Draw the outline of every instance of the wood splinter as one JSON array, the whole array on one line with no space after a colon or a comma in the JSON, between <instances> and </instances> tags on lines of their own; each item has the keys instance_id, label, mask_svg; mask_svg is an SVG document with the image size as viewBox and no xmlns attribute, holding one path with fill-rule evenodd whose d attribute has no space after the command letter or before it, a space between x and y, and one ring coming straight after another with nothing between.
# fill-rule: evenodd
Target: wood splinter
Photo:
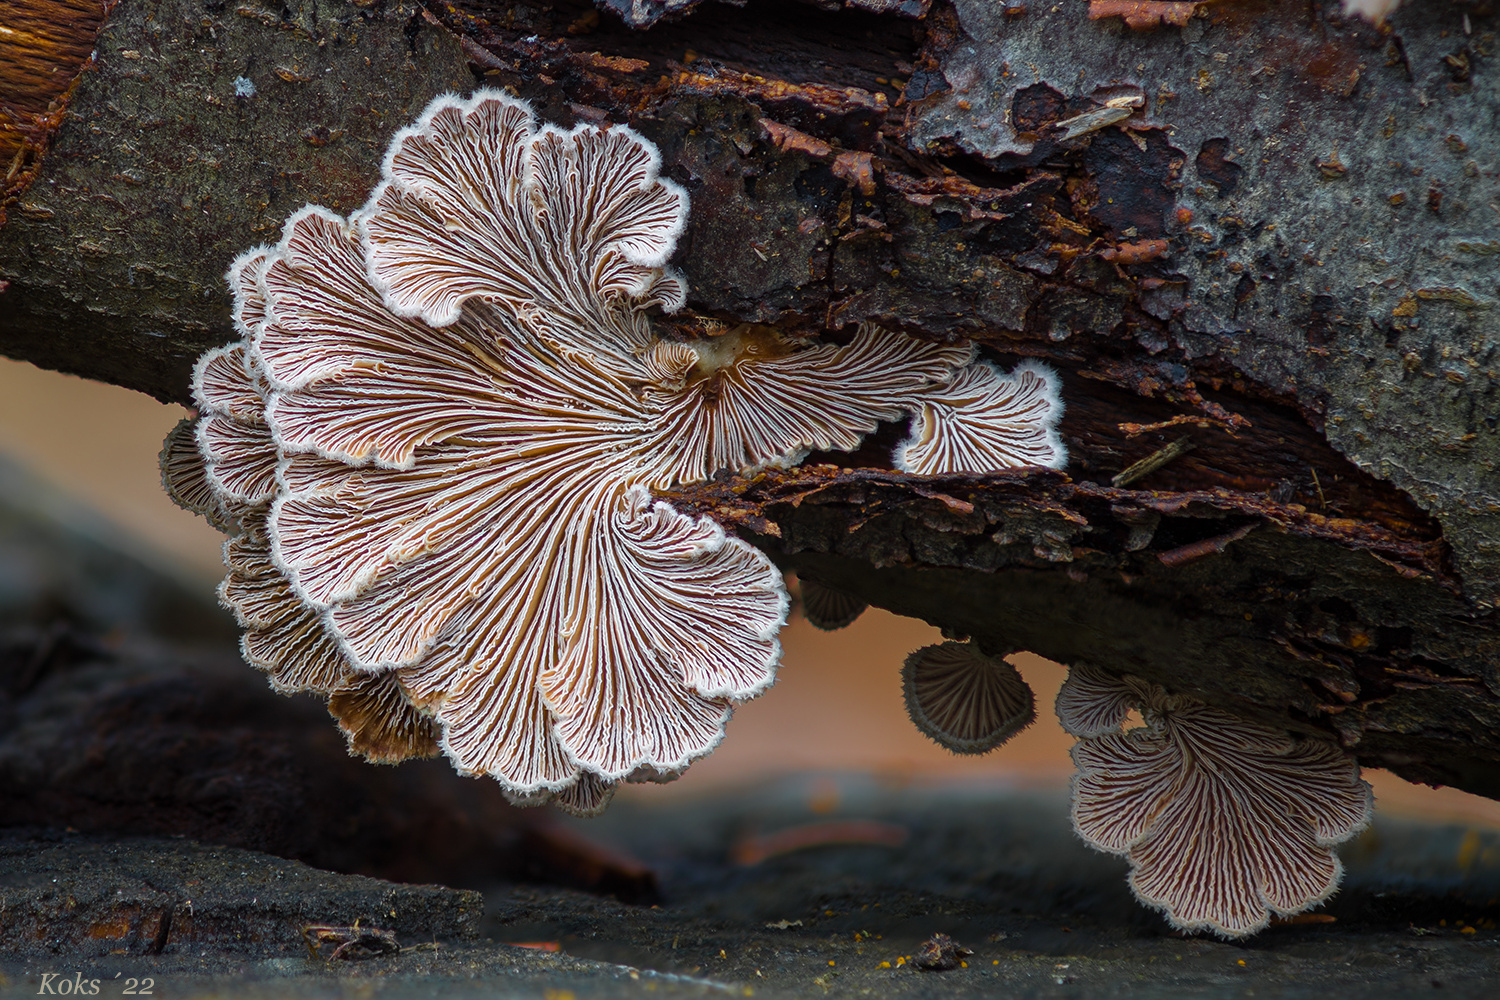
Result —
<instances>
[{"instance_id":1,"label":"wood splinter","mask_svg":"<svg viewBox=\"0 0 1500 1000\"><path fill-rule=\"evenodd\" d=\"M1163 565L1170 567L1177 567L1206 556L1221 553L1231 543L1248 535L1257 525L1249 524L1222 535L1178 547L1169 551L1159 553L1158 558Z\"/></svg>"},{"instance_id":2,"label":"wood splinter","mask_svg":"<svg viewBox=\"0 0 1500 1000\"><path fill-rule=\"evenodd\" d=\"M1114 487L1120 488L1157 470L1196 447L1192 442L1190 436L1183 436L1165 446L1143 459L1131 465L1113 477L1111 482Z\"/></svg>"}]
</instances>

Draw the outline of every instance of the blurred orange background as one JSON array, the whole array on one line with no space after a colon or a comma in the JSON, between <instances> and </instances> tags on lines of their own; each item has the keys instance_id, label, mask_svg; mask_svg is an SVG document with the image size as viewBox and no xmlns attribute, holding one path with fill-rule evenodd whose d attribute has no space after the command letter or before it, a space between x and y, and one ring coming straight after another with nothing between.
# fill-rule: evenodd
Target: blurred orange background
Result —
<instances>
[{"instance_id":1,"label":"blurred orange background","mask_svg":"<svg viewBox=\"0 0 1500 1000\"><path fill-rule=\"evenodd\" d=\"M768 694L738 709L722 746L672 786L631 786L625 794L638 798L697 793L799 773L864 772L892 785L961 783L1016 787L1063 786L1071 772L1068 738L1049 709L1066 672L1062 666L1026 653L1012 659L1037 693L1038 721L998 751L979 757L956 757L927 740L907 719L901 692L900 667L909 650L942 640L937 628L873 609L847 629L831 633L817 631L795 613L782 638L785 654L778 682ZM162 438L187 411L127 390L40 370L27 364L0 359L0 454L91 507L119 529L123 547L211 592L218 576L221 536L198 518L174 506L161 490L156 461ZM1453 790L1412 785L1384 772L1367 771L1382 812L1500 827L1500 803Z\"/></svg>"}]
</instances>

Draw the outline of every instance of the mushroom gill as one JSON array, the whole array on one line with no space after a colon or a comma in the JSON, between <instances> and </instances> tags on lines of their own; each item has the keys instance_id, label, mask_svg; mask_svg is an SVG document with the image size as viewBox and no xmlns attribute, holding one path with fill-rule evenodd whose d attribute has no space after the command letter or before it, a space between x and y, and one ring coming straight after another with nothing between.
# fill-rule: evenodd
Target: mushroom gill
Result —
<instances>
[{"instance_id":1,"label":"mushroom gill","mask_svg":"<svg viewBox=\"0 0 1500 1000\"><path fill-rule=\"evenodd\" d=\"M195 368L194 390L202 411L196 421L184 421L167 438L161 459L164 481L172 498L233 535L224 546L224 560L229 572L219 589L220 601L233 612L244 630L240 646L247 661L268 673L273 687L285 693L309 691L323 696L353 751L377 762L392 762L438 752L432 720L415 709L393 675L362 674L354 670L314 613L295 598L285 577L272 564L264 524L275 485L275 458L260 411L264 409L263 386L255 372L253 359L240 344L207 352ZM236 286L236 316L261 315L253 293Z\"/></svg>"},{"instance_id":2,"label":"mushroom gill","mask_svg":"<svg viewBox=\"0 0 1500 1000\"><path fill-rule=\"evenodd\" d=\"M159 456L159 464L163 488L177 505L208 520L215 528L223 532L232 531L232 523L223 512L218 493L208 480L206 463L198 450L196 436L197 419L189 417L180 421L167 436Z\"/></svg>"},{"instance_id":3,"label":"mushroom gill","mask_svg":"<svg viewBox=\"0 0 1500 1000\"><path fill-rule=\"evenodd\" d=\"M1002 659L985 655L971 642L949 642L919 648L907 657L902 670L903 688L908 713L919 730L943 747L958 754L983 754L995 749L1035 720L1034 694L1013 666Z\"/></svg>"},{"instance_id":4,"label":"mushroom gill","mask_svg":"<svg viewBox=\"0 0 1500 1000\"><path fill-rule=\"evenodd\" d=\"M1291 916L1324 902L1337 888L1343 869L1332 848L1361 831L1371 819L1372 795L1352 757L1329 742L1292 736L1134 678L1118 678L1086 665L1074 665L1059 694L1056 711L1063 726L1079 740L1071 752L1078 770L1073 782L1073 823L1081 838L1099 850L1125 856L1131 864L1129 883L1140 902L1161 910L1174 928L1189 932L1210 931L1224 938L1245 937L1265 928L1273 915ZM1130 709L1141 711L1145 725L1122 729Z\"/></svg>"},{"instance_id":5,"label":"mushroom gill","mask_svg":"<svg viewBox=\"0 0 1500 1000\"><path fill-rule=\"evenodd\" d=\"M961 385L933 406L945 429L996 397L998 374L967 344L932 344L865 325L844 345L793 340L761 326L706 340L666 339L650 314L682 305L687 286L667 265L687 215L687 194L660 175L656 147L627 127L558 129L538 123L526 103L489 90L467 99L440 97L391 143L381 184L349 220L312 205L289 218L279 244L244 253L229 270L239 342L204 356L195 385L200 475L169 442L163 472L183 502L223 511L236 533L225 549L230 572L220 594L245 626L244 653L281 688L323 692L357 749L387 759L437 743L460 771L492 775L515 801L597 812L621 779L668 780L719 742L732 706L772 683L788 601L780 573L765 555L704 518L689 517L654 499L651 492L729 471L795 463L813 449L851 449L880 424L918 411L933 393ZM1041 453L978 446L972 449L1003 468ZM1031 410L1055 424L1056 406ZM196 474L215 496L206 506Z\"/></svg>"},{"instance_id":6,"label":"mushroom gill","mask_svg":"<svg viewBox=\"0 0 1500 1000\"><path fill-rule=\"evenodd\" d=\"M804 617L816 628L825 631L833 631L849 626L869 607L865 601L846 591L799 575L798 582Z\"/></svg>"},{"instance_id":7,"label":"mushroom gill","mask_svg":"<svg viewBox=\"0 0 1500 1000\"><path fill-rule=\"evenodd\" d=\"M1004 468L1031 466L1059 468L1066 464L1066 451L1056 427L1063 411L1055 372L1035 362L1024 363L1007 375L992 363L981 361L961 369L947 384L910 401L917 407L910 436L897 447L894 460L898 469L917 474L982 473Z\"/></svg>"}]
</instances>

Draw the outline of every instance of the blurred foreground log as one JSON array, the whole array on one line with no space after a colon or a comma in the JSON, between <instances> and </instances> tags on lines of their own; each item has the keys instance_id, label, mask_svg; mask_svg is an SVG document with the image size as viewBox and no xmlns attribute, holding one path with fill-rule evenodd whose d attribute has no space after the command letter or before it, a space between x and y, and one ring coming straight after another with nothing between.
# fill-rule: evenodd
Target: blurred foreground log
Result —
<instances>
[{"instance_id":1,"label":"blurred foreground log","mask_svg":"<svg viewBox=\"0 0 1500 1000\"><path fill-rule=\"evenodd\" d=\"M869 319L927 338L972 337L1005 361L1042 357L1063 372L1069 473L920 482L884 471L897 428L855 456L814 456L835 465L680 490L673 499L748 531L798 570L884 606L977 636L984 643L1139 674L1238 711L1335 736L1371 765L1500 797L1500 326L1494 307L1500 296L1500 79L1494 68L1496 13L1489 3L1434 0L1407 6L1384 28L1340 17L1338 4L1243 0L1171 5L1171 24L1138 31L1097 3L897 2L700 4L685 0L602 1L631 24L581 3L120 0L102 21L74 20L94 44L58 46L59 56L91 50L63 111L33 116L8 182L0 248L0 351L182 401L194 357L231 336L221 271L308 200L346 213L365 200L387 138L440 90L510 86L553 121L627 121L661 146L667 173L690 190L694 211L679 253L697 315L818 334ZM1175 457L1131 478L1121 473L1180 441ZM5 115L22 106L14 90L0 93Z\"/></svg>"}]
</instances>

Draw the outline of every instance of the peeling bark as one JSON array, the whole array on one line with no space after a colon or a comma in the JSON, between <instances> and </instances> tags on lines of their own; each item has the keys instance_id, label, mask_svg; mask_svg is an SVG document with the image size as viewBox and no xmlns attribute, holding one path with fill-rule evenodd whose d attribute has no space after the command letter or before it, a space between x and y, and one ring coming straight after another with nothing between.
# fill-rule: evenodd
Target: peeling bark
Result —
<instances>
[{"instance_id":1,"label":"peeling bark","mask_svg":"<svg viewBox=\"0 0 1500 1000\"><path fill-rule=\"evenodd\" d=\"M1141 676L1268 721L1333 734L1367 763L1500 797L1500 320L1500 81L1493 68L1496 13L1478 1L1408 6L1382 28L1341 17L1337 4L1249 0L1172 4L1060 3L769 3L579 2L190 3L186 0L120 0L31 188L15 199L0 237L0 351L181 400L192 358L230 335L221 270L307 200L345 212L364 200L386 139L436 92L485 84L513 88L553 121L626 121L660 145L667 173L690 190L694 210L677 259L692 285L688 326L706 317L829 336L867 319L925 338L971 337L1004 361L1041 357L1063 373L1069 474L921 482L887 472L814 469L679 491L672 499L752 532L787 564L875 603L974 635L992 651L1017 647ZM855 456L815 456L844 468L888 469L894 427ZM1116 476L1185 438L1176 454L1120 487Z\"/></svg>"}]
</instances>

